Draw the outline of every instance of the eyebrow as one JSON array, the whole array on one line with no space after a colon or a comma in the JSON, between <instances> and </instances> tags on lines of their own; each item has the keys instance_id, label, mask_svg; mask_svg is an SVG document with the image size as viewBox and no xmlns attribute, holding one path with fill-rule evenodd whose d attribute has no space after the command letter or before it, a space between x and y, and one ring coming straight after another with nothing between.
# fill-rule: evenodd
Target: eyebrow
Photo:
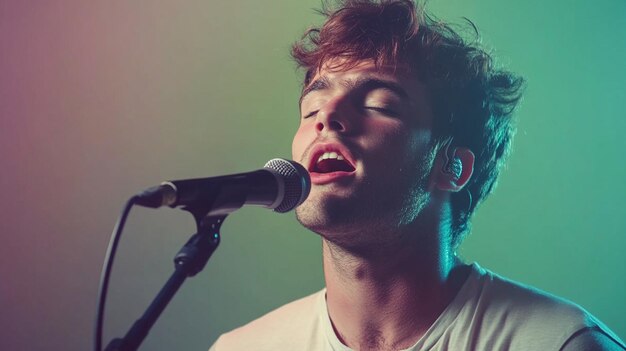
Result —
<instances>
[{"instance_id":1,"label":"eyebrow","mask_svg":"<svg viewBox=\"0 0 626 351\"><path fill-rule=\"evenodd\" d=\"M299 100L299 105L301 105L302 101L306 95L314 91L318 91L328 89L331 85L327 77L322 77L314 81L305 88L303 90L301 96Z\"/></svg>"},{"instance_id":2,"label":"eyebrow","mask_svg":"<svg viewBox=\"0 0 626 351\"><path fill-rule=\"evenodd\" d=\"M383 89L388 90L393 93L404 99L408 99L408 94L402 86L396 82L377 78L367 77L361 77L353 80L344 80L340 82L340 84L350 89L363 89L368 90ZM321 77L313 82L303 90L299 102L301 106L302 101L306 95L312 92L328 89L330 88L331 84L327 77Z\"/></svg>"}]
</instances>

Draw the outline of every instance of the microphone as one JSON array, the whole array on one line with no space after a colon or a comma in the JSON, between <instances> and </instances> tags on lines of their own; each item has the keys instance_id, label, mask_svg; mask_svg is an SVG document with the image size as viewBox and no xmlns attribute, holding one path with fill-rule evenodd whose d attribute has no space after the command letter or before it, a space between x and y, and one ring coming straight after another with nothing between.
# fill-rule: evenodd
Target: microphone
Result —
<instances>
[{"instance_id":1,"label":"microphone","mask_svg":"<svg viewBox=\"0 0 626 351\"><path fill-rule=\"evenodd\" d=\"M226 215L238 209L244 205L259 205L281 213L290 211L302 203L308 196L311 186L310 176L307 170L297 162L276 158L267 162L263 169L245 173L205 178L165 181L158 186L152 187L137 195L137 204L145 207L158 208L162 206L177 207L190 211L203 210L209 215Z\"/></svg>"}]
</instances>

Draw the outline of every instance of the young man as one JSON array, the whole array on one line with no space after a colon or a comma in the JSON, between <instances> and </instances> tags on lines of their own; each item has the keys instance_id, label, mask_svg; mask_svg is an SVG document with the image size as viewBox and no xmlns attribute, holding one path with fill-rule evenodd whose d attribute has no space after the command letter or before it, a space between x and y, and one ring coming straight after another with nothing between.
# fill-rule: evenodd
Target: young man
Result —
<instances>
[{"instance_id":1,"label":"young man","mask_svg":"<svg viewBox=\"0 0 626 351\"><path fill-rule=\"evenodd\" d=\"M455 255L456 249L469 229L469 220L475 208L492 190L513 135L511 115L519 99L523 80L512 73L494 69L488 54L464 40L445 25L430 19L410 1L345 1L336 9L326 9L327 20L321 29L310 30L293 49L294 59L307 70L300 105L302 119L292 145L293 157L309 170L313 184L309 198L296 210L299 222L322 237L326 289L284 306L244 326L220 337L211 350L544 350L624 350L623 342L592 316L574 304L499 277L475 264L465 265Z\"/></svg>"}]
</instances>

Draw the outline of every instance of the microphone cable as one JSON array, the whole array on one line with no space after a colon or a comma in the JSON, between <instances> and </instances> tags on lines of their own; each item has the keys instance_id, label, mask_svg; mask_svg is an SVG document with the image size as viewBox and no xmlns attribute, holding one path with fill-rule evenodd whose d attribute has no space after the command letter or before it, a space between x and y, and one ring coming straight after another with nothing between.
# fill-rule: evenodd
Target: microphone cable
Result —
<instances>
[{"instance_id":1,"label":"microphone cable","mask_svg":"<svg viewBox=\"0 0 626 351\"><path fill-rule=\"evenodd\" d=\"M113 230L105 257L100 279L99 289L97 301L97 309L94 330L94 351L102 351L102 340L104 316L106 299L111 273L117 247L127 219L131 209L137 202L139 197L135 195L128 200L119 217Z\"/></svg>"}]
</instances>

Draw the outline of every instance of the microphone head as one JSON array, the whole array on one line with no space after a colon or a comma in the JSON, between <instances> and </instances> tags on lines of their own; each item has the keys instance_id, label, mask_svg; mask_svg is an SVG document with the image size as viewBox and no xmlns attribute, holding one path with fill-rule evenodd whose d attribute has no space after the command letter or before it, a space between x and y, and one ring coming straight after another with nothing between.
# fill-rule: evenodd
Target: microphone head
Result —
<instances>
[{"instance_id":1,"label":"microphone head","mask_svg":"<svg viewBox=\"0 0 626 351\"><path fill-rule=\"evenodd\" d=\"M297 162L279 158L276 158L269 161L265 164L264 168L279 176L284 183L284 194L278 206L273 209L276 212L282 213L290 211L301 204L308 197L311 187L311 182L309 173L304 167Z\"/></svg>"}]
</instances>

